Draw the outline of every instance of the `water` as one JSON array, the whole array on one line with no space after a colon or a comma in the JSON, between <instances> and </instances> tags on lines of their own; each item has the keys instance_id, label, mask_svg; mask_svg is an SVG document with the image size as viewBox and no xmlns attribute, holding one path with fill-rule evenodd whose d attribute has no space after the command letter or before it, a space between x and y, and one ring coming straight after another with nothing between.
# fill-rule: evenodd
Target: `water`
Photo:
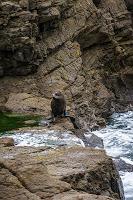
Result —
<instances>
[{"instance_id":1,"label":"water","mask_svg":"<svg viewBox=\"0 0 133 200\"><path fill-rule=\"evenodd\" d=\"M122 113L116 113L112 115L106 128L102 129L98 131L94 131L93 133L102 138L104 142L104 146L107 152L107 154L115 158L119 158L126 162L128 164L133 165L133 111L128 111L130 112ZM124 171L120 171L120 175L122 179L124 187L125 196L126 200L133 200L133 172Z\"/></svg>"},{"instance_id":2,"label":"water","mask_svg":"<svg viewBox=\"0 0 133 200\"><path fill-rule=\"evenodd\" d=\"M107 127L98 131L94 131L93 133L102 138L104 142L104 146L106 150L108 155L112 156L114 158L118 158L130 165L133 166L133 111L129 111L131 112L121 113L117 113L113 114L109 121ZM44 130L46 129L34 130L32 127L32 130L24 132L14 131L14 133L12 136L8 136L14 138L16 145L21 146L48 146L54 148L61 146L66 146L71 147L69 146L77 145L84 146L82 140L73 135L68 131L64 132L51 130L52 131ZM133 200L133 170L129 172L130 171L123 170L125 171L120 171L120 175L122 179L124 187L125 194L126 200Z\"/></svg>"},{"instance_id":3,"label":"water","mask_svg":"<svg viewBox=\"0 0 133 200\"><path fill-rule=\"evenodd\" d=\"M60 146L65 146L70 147L76 145L85 147L84 146L84 144L82 140L78 138L69 131L59 131L49 130L49 131L45 129L35 130L33 129L29 131L25 131L19 132L15 131L14 134L10 135L7 134L8 137L12 137L14 139L16 147L17 146L33 146L37 147L41 146L45 146L53 148L56 148Z\"/></svg>"}]
</instances>

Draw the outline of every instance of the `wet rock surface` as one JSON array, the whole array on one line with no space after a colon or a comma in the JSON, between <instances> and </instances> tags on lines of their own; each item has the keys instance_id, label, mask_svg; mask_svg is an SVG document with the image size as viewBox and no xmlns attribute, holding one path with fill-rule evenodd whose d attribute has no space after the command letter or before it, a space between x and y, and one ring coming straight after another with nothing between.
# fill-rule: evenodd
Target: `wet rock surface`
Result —
<instances>
[{"instance_id":1,"label":"wet rock surface","mask_svg":"<svg viewBox=\"0 0 133 200\"><path fill-rule=\"evenodd\" d=\"M119 181L119 177L112 161L109 157L108 158L103 150L98 150L90 148L75 147L67 149L63 148L55 150L49 149L45 147L7 147L3 148L0 148L0 174L0 188L1 194L0 192L1 199L5 200L12 199L14 200L18 198L21 199L38 199L36 200L45 199L64 199L90 199L108 200L115 199L121 199L120 194L118 183Z\"/></svg>"},{"instance_id":2,"label":"wet rock surface","mask_svg":"<svg viewBox=\"0 0 133 200\"><path fill-rule=\"evenodd\" d=\"M129 172L133 172L133 165L125 162L125 161L120 158L115 158L115 160L114 161L116 166L119 171Z\"/></svg>"},{"instance_id":3,"label":"wet rock surface","mask_svg":"<svg viewBox=\"0 0 133 200\"><path fill-rule=\"evenodd\" d=\"M77 129L79 130L74 130L73 133L75 135L82 140L85 146L95 147L100 148L104 148L103 141L102 139L91 132L87 130L81 129Z\"/></svg>"}]
</instances>

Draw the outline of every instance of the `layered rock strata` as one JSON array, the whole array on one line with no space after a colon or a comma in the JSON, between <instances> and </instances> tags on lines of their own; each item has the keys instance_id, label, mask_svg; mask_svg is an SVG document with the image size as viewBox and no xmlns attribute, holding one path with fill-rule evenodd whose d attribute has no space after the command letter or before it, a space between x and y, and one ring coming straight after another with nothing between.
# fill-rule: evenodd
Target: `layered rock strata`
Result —
<instances>
[{"instance_id":1,"label":"layered rock strata","mask_svg":"<svg viewBox=\"0 0 133 200\"><path fill-rule=\"evenodd\" d=\"M0 101L1 109L10 110L16 112L36 113L41 114L48 115L50 108L49 100L53 91L60 90L64 93L67 99L68 111L78 116L83 127L96 123L101 126L105 124L103 118L107 117L116 110L124 110L127 105L131 106L133 99L133 81L132 65L133 61L132 17L132 1L128 0L94 0L62 0L50 0L46 1L40 0L2 0L0 3L0 92Z\"/></svg>"},{"instance_id":2,"label":"layered rock strata","mask_svg":"<svg viewBox=\"0 0 133 200\"><path fill-rule=\"evenodd\" d=\"M77 117L82 127L87 128L92 125L101 126L105 125L105 118L115 111L125 110L132 106L133 98L133 72L132 68L133 60L133 53L132 49L133 43L133 33L132 29L133 25L132 8L133 5L131 0L46 0L0 0L0 110L4 110L23 113L31 113L49 115L51 94L56 90L62 90L67 100L67 111ZM36 200L44 199L49 200L73 200L81 199L85 200L94 199L105 200L124 199L123 194L120 190L120 182L118 174L111 159L105 155L105 151L88 148L75 148L55 150L50 150L46 148L14 147L7 147L13 145L13 141L2 141L0 149L0 198L3 200L25 199Z\"/></svg>"}]
</instances>

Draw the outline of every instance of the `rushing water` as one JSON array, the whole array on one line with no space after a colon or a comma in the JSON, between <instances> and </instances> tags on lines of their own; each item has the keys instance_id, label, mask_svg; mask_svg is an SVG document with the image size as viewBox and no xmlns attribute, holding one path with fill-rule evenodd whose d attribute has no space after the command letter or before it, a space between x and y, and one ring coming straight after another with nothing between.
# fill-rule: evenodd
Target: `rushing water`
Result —
<instances>
[{"instance_id":1,"label":"rushing water","mask_svg":"<svg viewBox=\"0 0 133 200\"><path fill-rule=\"evenodd\" d=\"M106 128L94 132L96 135L102 138L104 142L104 146L108 154L109 155L113 157L118 157L124 161L128 164L133 165L133 111L128 111L130 112L122 113L117 113L113 114ZM126 200L133 200L133 172L120 171L120 174L123 182Z\"/></svg>"},{"instance_id":2,"label":"rushing water","mask_svg":"<svg viewBox=\"0 0 133 200\"><path fill-rule=\"evenodd\" d=\"M29 131L23 131L19 133L17 130L16 133L12 135L7 136L10 137L12 137L14 139L16 146L33 146L37 147L42 146L47 146L52 148L56 148L60 146L66 146L70 147L75 145L84 146L84 144L82 140L78 138L74 135L70 134L72 133L68 131L59 131L49 130L49 131L44 129L36 130L33 129Z\"/></svg>"},{"instance_id":3,"label":"rushing water","mask_svg":"<svg viewBox=\"0 0 133 200\"><path fill-rule=\"evenodd\" d=\"M115 160L115 158L120 159L130 165L133 166L133 111L129 111L131 112L121 113L115 113L110 119L106 128L102 129L98 131L94 131L93 133L102 138L104 142L104 146L106 150L108 155L112 156ZM66 132L56 131L57 132L50 130L52 131L40 130L36 130L32 129L32 130L25 132L13 132L16 133L9 137L13 137L15 141L16 145L23 146L48 146L54 148L58 147L59 146L68 146L79 145L84 146L82 140L73 135L67 131ZM120 174L123 182L126 200L133 200L133 170L128 171L124 170L123 172L121 169Z\"/></svg>"}]
</instances>

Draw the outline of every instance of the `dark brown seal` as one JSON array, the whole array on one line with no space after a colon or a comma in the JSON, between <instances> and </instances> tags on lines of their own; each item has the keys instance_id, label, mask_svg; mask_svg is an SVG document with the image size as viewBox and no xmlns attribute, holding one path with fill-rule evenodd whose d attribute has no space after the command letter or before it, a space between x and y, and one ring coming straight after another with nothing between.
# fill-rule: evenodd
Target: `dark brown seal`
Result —
<instances>
[{"instance_id":1,"label":"dark brown seal","mask_svg":"<svg viewBox=\"0 0 133 200\"><path fill-rule=\"evenodd\" d=\"M65 116L66 112L66 103L64 95L59 91L58 91L53 94L53 98L51 102L51 107L52 117L63 116Z\"/></svg>"}]
</instances>

